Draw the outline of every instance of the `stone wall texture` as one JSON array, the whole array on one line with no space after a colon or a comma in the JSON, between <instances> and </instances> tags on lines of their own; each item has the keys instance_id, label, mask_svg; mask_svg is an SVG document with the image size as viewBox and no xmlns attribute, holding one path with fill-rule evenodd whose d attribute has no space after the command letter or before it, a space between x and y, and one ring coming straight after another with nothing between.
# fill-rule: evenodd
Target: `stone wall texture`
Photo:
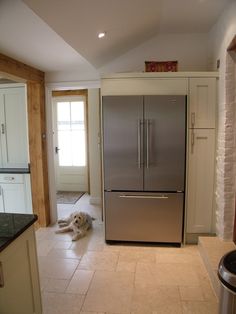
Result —
<instances>
[{"instance_id":1,"label":"stone wall texture","mask_svg":"<svg viewBox=\"0 0 236 314\"><path fill-rule=\"evenodd\" d=\"M235 180L236 174L236 147L235 142L236 136L236 65L235 60L230 53L227 53L226 60L226 67L225 80L223 80L225 86L220 86L220 88L225 88L226 94L224 103L219 103L218 122L217 152L216 163L216 230L217 234L221 239L230 241L233 237L233 233L235 209L235 200L236 184Z\"/></svg>"}]
</instances>

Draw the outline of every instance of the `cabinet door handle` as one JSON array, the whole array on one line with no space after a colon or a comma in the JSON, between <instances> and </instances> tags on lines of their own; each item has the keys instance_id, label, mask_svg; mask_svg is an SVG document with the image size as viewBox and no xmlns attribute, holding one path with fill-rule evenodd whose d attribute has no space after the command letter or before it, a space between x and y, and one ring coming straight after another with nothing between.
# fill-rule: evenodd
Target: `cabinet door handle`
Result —
<instances>
[{"instance_id":1,"label":"cabinet door handle","mask_svg":"<svg viewBox=\"0 0 236 314\"><path fill-rule=\"evenodd\" d=\"M200 140L204 140L209 138L206 136L197 136L196 139Z\"/></svg>"},{"instance_id":2,"label":"cabinet door handle","mask_svg":"<svg viewBox=\"0 0 236 314\"><path fill-rule=\"evenodd\" d=\"M194 143L195 139L194 132L192 129L191 134L191 154L195 153L194 152Z\"/></svg>"},{"instance_id":3,"label":"cabinet door handle","mask_svg":"<svg viewBox=\"0 0 236 314\"><path fill-rule=\"evenodd\" d=\"M2 262L0 262L0 288L4 287L4 280L3 271Z\"/></svg>"},{"instance_id":4,"label":"cabinet door handle","mask_svg":"<svg viewBox=\"0 0 236 314\"><path fill-rule=\"evenodd\" d=\"M5 175L4 180L8 181L12 181L15 180L15 177L10 176L6 176Z\"/></svg>"},{"instance_id":5,"label":"cabinet door handle","mask_svg":"<svg viewBox=\"0 0 236 314\"><path fill-rule=\"evenodd\" d=\"M2 122L1 127L1 133L4 134L5 134L5 126Z\"/></svg>"},{"instance_id":6,"label":"cabinet door handle","mask_svg":"<svg viewBox=\"0 0 236 314\"><path fill-rule=\"evenodd\" d=\"M194 127L195 123L195 112L192 112L191 115L191 126Z\"/></svg>"}]
</instances>

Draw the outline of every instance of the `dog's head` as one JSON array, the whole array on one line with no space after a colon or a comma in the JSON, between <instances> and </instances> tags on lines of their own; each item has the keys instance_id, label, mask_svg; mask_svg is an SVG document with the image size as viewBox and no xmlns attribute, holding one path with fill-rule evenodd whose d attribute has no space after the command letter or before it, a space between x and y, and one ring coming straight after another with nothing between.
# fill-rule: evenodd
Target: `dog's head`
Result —
<instances>
[{"instance_id":1,"label":"dog's head","mask_svg":"<svg viewBox=\"0 0 236 314\"><path fill-rule=\"evenodd\" d=\"M75 213L73 216L73 218L72 223L78 228L86 223L86 216L82 213L78 212L80 213Z\"/></svg>"}]
</instances>

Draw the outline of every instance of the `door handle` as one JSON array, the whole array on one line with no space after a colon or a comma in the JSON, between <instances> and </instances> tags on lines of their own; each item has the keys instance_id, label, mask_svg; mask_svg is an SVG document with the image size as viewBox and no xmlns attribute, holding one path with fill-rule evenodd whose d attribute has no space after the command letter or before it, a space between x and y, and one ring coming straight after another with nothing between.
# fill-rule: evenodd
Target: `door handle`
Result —
<instances>
[{"instance_id":1,"label":"door handle","mask_svg":"<svg viewBox=\"0 0 236 314\"><path fill-rule=\"evenodd\" d=\"M191 115L191 124L192 128L194 128L195 122L195 112L192 112Z\"/></svg>"},{"instance_id":2,"label":"door handle","mask_svg":"<svg viewBox=\"0 0 236 314\"><path fill-rule=\"evenodd\" d=\"M151 196L143 195L121 195L118 197L122 198L126 198L141 199L168 199L168 196L163 195L159 196L153 196L149 195Z\"/></svg>"},{"instance_id":3,"label":"door handle","mask_svg":"<svg viewBox=\"0 0 236 314\"><path fill-rule=\"evenodd\" d=\"M55 148L55 152L57 155L60 149L56 146Z\"/></svg>"},{"instance_id":4,"label":"door handle","mask_svg":"<svg viewBox=\"0 0 236 314\"><path fill-rule=\"evenodd\" d=\"M149 124L150 122L148 118L146 121L146 167L148 170L149 166Z\"/></svg>"},{"instance_id":5,"label":"door handle","mask_svg":"<svg viewBox=\"0 0 236 314\"><path fill-rule=\"evenodd\" d=\"M141 124L142 124L141 120L138 120L138 167L140 170L141 166Z\"/></svg>"},{"instance_id":6,"label":"door handle","mask_svg":"<svg viewBox=\"0 0 236 314\"><path fill-rule=\"evenodd\" d=\"M1 133L4 134L5 134L5 126L2 122L1 127Z\"/></svg>"},{"instance_id":7,"label":"door handle","mask_svg":"<svg viewBox=\"0 0 236 314\"><path fill-rule=\"evenodd\" d=\"M195 137L193 129L191 132L191 154L195 153L194 152L194 149Z\"/></svg>"}]
</instances>

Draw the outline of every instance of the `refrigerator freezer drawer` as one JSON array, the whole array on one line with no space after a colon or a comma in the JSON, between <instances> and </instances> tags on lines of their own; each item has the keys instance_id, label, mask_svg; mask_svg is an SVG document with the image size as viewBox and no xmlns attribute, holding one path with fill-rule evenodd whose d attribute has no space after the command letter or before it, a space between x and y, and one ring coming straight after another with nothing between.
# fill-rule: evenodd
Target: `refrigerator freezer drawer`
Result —
<instances>
[{"instance_id":1,"label":"refrigerator freezer drawer","mask_svg":"<svg viewBox=\"0 0 236 314\"><path fill-rule=\"evenodd\" d=\"M154 242L177 243L182 243L183 216L183 211L184 193L151 193L111 192L105 192L105 236L107 241L111 240L122 241Z\"/></svg>"}]
</instances>

